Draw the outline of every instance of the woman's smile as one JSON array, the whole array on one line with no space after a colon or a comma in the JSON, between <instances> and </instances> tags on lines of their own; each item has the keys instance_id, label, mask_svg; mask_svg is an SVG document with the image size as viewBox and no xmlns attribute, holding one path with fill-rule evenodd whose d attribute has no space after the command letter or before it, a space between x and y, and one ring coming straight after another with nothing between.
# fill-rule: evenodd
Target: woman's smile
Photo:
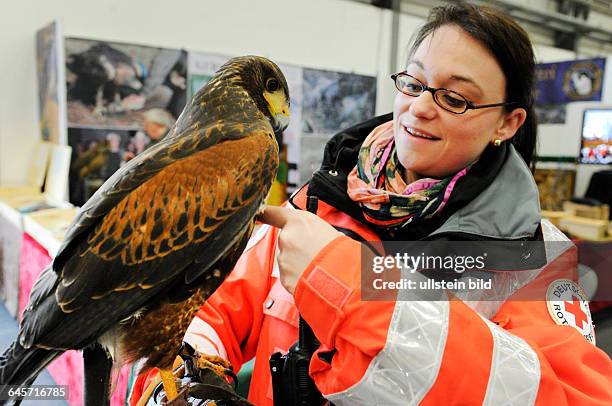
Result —
<instances>
[{"instance_id":1,"label":"woman's smile","mask_svg":"<svg viewBox=\"0 0 612 406\"><path fill-rule=\"evenodd\" d=\"M408 126L401 126L404 131L410 136L421 140L432 141L437 141L441 140L441 138L434 135L423 130L414 127Z\"/></svg>"}]
</instances>

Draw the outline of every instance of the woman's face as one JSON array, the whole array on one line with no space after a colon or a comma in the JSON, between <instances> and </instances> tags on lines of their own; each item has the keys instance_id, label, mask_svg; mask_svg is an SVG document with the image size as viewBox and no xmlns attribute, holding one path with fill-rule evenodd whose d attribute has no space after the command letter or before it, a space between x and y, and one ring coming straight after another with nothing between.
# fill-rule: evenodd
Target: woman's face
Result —
<instances>
[{"instance_id":1,"label":"woman's face","mask_svg":"<svg viewBox=\"0 0 612 406\"><path fill-rule=\"evenodd\" d=\"M525 110L519 109L506 114L502 107L498 107L470 110L460 115L444 110L434 102L432 92L426 91L417 97L409 96L398 91L394 104L394 131L398 157L407 172L407 180L411 181L423 177L442 178L458 171L476 161L489 142L497 139L505 140L511 137L524 120ZM483 45L455 25L447 25L439 28L422 42L407 65L407 72L429 87L450 89L462 95L475 105L505 102L506 80L501 68L495 59ZM420 137L423 133L430 138Z\"/></svg>"}]
</instances>

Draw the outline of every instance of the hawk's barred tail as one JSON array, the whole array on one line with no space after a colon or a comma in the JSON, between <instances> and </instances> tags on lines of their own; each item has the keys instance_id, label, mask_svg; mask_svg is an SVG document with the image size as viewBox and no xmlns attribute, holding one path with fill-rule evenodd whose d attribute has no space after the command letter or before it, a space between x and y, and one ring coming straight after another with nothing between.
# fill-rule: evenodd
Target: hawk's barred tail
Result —
<instances>
[{"instance_id":1,"label":"hawk's barred tail","mask_svg":"<svg viewBox=\"0 0 612 406\"><path fill-rule=\"evenodd\" d=\"M0 385L20 385L31 384L44 368L62 352L37 348L25 349L15 341L5 352L0 358ZM4 405L8 401L0 400L0 405ZM18 400L16 403L7 403L10 404L19 404Z\"/></svg>"}]
</instances>

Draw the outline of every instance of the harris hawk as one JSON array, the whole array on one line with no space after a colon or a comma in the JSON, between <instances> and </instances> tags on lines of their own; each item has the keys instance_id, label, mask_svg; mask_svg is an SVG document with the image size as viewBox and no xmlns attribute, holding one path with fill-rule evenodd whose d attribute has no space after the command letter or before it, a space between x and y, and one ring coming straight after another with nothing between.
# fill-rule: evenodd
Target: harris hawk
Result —
<instances>
[{"instance_id":1,"label":"harris hawk","mask_svg":"<svg viewBox=\"0 0 612 406\"><path fill-rule=\"evenodd\" d=\"M34 285L16 340L0 359L0 385L29 385L51 361L68 349L83 349L85 368L85 404L108 404L112 359L128 362L146 358L144 369L158 367L169 399L177 395L171 369L186 330L197 310L230 272L246 245L254 226L254 218L264 203L278 168L278 146L275 135L287 127L289 116L289 93L287 83L278 66L264 57L247 56L232 59L220 68L213 79L194 96L164 139L123 166L85 203L72 223L52 264L44 270Z\"/></svg>"}]
</instances>

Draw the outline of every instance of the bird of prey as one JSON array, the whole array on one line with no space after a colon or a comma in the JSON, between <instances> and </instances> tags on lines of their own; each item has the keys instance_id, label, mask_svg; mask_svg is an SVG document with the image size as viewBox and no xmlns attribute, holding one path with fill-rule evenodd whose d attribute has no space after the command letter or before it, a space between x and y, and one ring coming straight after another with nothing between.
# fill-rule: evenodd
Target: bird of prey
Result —
<instances>
[{"instance_id":1,"label":"bird of prey","mask_svg":"<svg viewBox=\"0 0 612 406\"><path fill-rule=\"evenodd\" d=\"M277 171L279 150L274 135L287 128L289 116L289 90L283 74L273 62L260 56L236 57L221 67L214 78L194 96L166 137L156 145L133 159L109 178L81 209L70 227L54 261L36 281L23 317L18 337L0 359L0 385L28 385L55 358L68 349L84 349L85 369L85 404L108 404L111 355L125 362L146 358L145 368L158 367L169 399L177 395L171 368L180 348L184 334L198 308L221 283L234 266L252 231L256 214L260 211Z\"/></svg>"}]
</instances>

